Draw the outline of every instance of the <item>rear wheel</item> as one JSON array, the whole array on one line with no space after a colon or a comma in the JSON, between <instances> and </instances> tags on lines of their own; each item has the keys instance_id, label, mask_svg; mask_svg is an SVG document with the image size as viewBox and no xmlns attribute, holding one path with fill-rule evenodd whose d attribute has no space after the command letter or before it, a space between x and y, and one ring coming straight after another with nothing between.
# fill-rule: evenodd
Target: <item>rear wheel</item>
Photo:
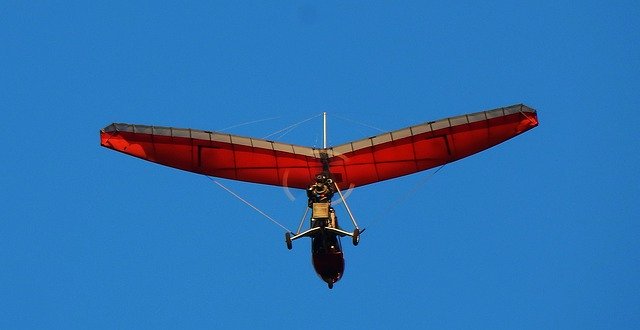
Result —
<instances>
[{"instance_id":1,"label":"rear wheel","mask_svg":"<svg viewBox=\"0 0 640 330\"><path fill-rule=\"evenodd\" d=\"M291 233L287 232L286 234L285 232L285 239L287 247L290 251L292 248L292 246Z\"/></svg>"},{"instance_id":2,"label":"rear wheel","mask_svg":"<svg viewBox=\"0 0 640 330\"><path fill-rule=\"evenodd\" d=\"M355 228L352 237L352 242L354 246L357 246L359 244L359 240L360 232L359 228Z\"/></svg>"}]
</instances>

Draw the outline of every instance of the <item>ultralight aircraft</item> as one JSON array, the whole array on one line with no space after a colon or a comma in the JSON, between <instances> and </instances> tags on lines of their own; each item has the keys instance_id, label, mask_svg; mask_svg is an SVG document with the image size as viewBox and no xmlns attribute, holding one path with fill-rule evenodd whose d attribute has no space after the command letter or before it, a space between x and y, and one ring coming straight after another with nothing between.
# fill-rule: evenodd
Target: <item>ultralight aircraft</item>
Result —
<instances>
[{"instance_id":1,"label":"ultralight aircraft","mask_svg":"<svg viewBox=\"0 0 640 330\"><path fill-rule=\"evenodd\" d=\"M308 199L306 210L311 212L309 230L285 233L285 242L288 249L292 249L292 241L308 236L311 240L312 263L317 274L332 288L344 273L344 260L340 237L351 237L353 245L358 245L361 231L341 191L422 171L456 161L496 145L538 126L537 112L523 103L505 107L432 121L336 146L326 146L326 112L324 118L323 148L308 147L211 131L168 127L114 123L100 130L101 146L149 161L187 171L215 177L306 190ZM353 231L346 231L339 226L335 210L331 205L335 192L339 195L353 224Z\"/></svg>"}]
</instances>

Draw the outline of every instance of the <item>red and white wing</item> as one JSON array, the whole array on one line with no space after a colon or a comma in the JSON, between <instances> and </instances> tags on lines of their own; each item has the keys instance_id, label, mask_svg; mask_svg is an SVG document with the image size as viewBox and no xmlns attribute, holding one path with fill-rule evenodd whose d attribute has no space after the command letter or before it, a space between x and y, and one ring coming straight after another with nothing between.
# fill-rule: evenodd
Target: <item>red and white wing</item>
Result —
<instances>
[{"instance_id":1,"label":"red and white wing","mask_svg":"<svg viewBox=\"0 0 640 330\"><path fill-rule=\"evenodd\" d=\"M305 189L323 169L321 153L327 155L329 169L341 189L360 186L409 174L439 166L468 156L496 145L537 126L538 122L536 111L524 105L513 106L433 121L326 149L319 149L221 133L190 129L124 124L112 124L101 130L101 145L143 159L187 171L229 179L280 186Z\"/></svg>"}]
</instances>

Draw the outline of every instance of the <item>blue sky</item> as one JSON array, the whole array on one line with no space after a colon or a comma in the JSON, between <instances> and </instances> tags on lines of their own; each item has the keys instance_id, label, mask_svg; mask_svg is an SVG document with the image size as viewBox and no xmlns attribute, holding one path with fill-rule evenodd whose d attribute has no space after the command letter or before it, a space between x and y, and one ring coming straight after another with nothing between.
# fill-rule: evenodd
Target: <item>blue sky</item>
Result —
<instances>
[{"instance_id":1,"label":"blue sky","mask_svg":"<svg viewBox=\"0 0 640 330\"><path fill-rule=\"evenodd\" d=\"M214 2L172 3L116 1L96 2L37 2L7 1L0 3L0 102L3 152L0 245L0 328L280 328L285 326L365 328L637 328L640 323L640 220L639 140L640 6L634 1L594 2L405 2ZM371 127L390 131L426 121L523 102L539 111L540 127L490 150L444 167L439 173L426 172L354 190L349 204L366 231L358 248L344 241L346 268L344 278L330 291L311 269L308 241L297 241L292 252L286 250L281 230L202 176L152 164L99 147L98 130L113 121L217 130L235 126L230 133L263 137L325 111L329 113L329 144L337 144L379 133ZM292 201L281 188L220 181L290 228L295 228L304 211L304 196L296 192ZM286 142L316 146L321 145L321 122L318 117L277 138ZM346 212L338 207L344 227L348 225Z\"/></svg>"}]
</instances>

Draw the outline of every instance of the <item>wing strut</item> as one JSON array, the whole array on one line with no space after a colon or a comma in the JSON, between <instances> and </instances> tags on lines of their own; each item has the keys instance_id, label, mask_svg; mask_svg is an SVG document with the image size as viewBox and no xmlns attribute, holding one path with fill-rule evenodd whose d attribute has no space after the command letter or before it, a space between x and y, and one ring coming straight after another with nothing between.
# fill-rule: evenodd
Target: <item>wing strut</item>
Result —
<instances>
[{"instance_id":1,"label":"wing strut","mask_svg":"<svg viewBox=\"0 0 640 330\"><path fill-rule=\"evenodd\" d=\"M359 228L353 215L343 195L336 182L334 180L333 182L334 184L336 189L339 194L342 201L348 213L353 224L355 229L359 231Z\"/></svg>"},{"instance_id":2,"label":"wing strut","mask_svg":"<svg viewBox=\"0 0 640 330\"><path fill-rule=\"evenodd\" d=\"M296 234L300 234L304 221L308 213L309 209L309 207L305 205L305 211L303 216L298 227Z\"/></svg>"}]
</instances>

